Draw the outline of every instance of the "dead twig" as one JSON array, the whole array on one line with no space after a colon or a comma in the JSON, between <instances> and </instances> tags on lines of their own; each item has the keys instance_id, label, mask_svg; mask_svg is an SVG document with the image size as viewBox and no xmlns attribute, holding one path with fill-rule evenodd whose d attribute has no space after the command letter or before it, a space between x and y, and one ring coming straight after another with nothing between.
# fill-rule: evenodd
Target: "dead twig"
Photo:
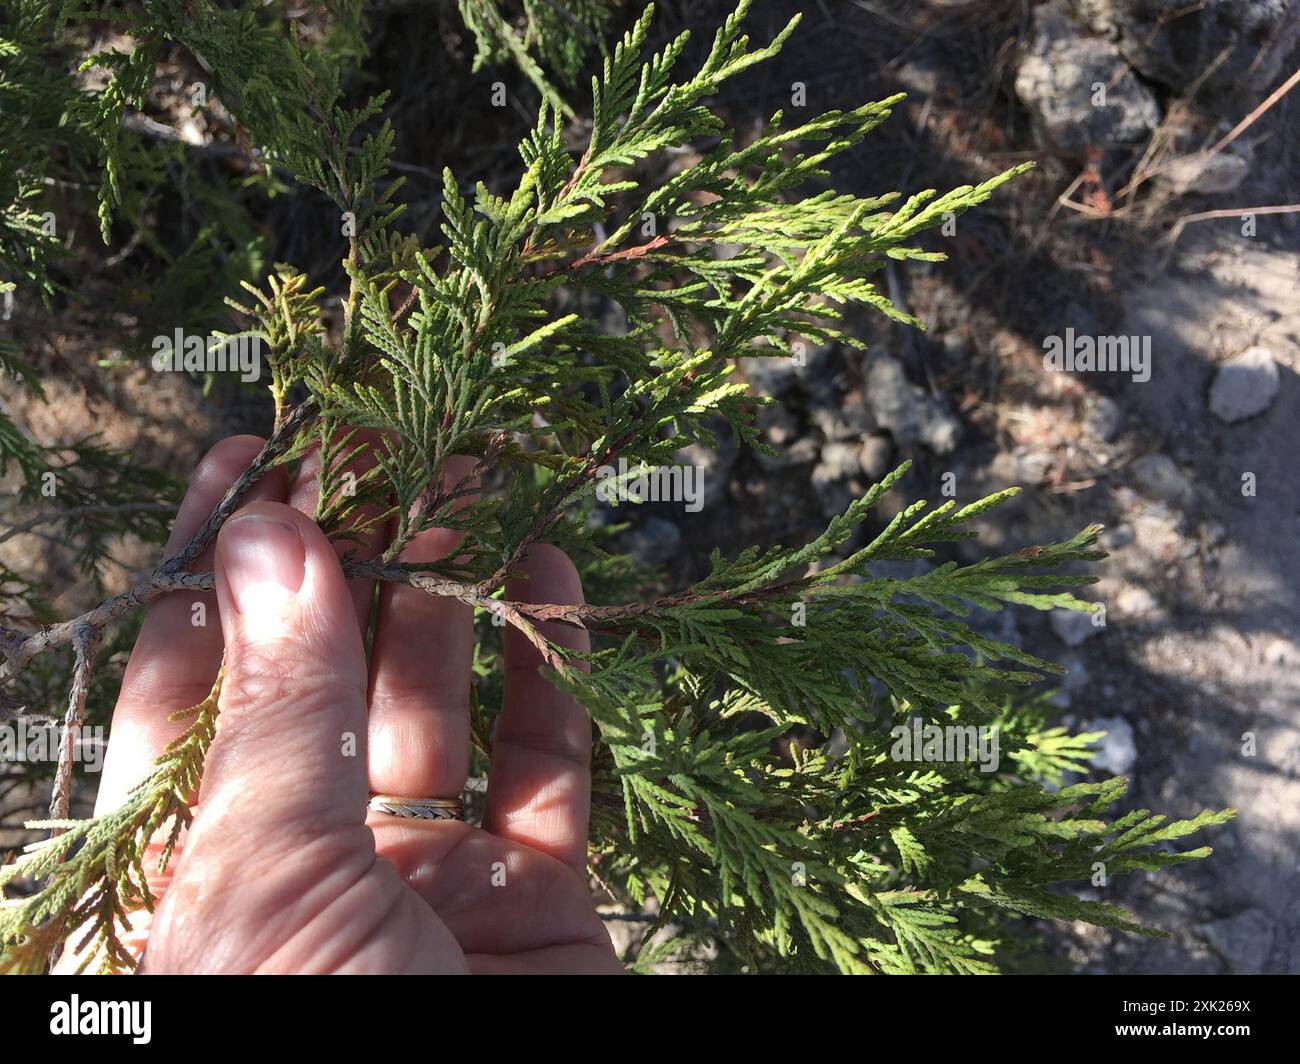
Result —
<instances>
[{"instance_id":1,"label":"dead twig","mask_svg":"<svg viewBox=\"0 0 1300 1064\"><path fill-rule=\"evenodd\" d=\"M0 534L0 543L32 530L43 524L87 515L105 515L138 512L175 512L176 506L169 503L140 502L136 503L86 505L72 507L39 515L17 525L12 526Z\"/></svg>"},{"instance_id":2,"label":"dead twig","mask_svg":"<svg viewBox=\"0 0 1300 1064\"><path fill-rule=\"evenodd\" d=\"M1231 143L1272 107L1300 81L1300 67L1284 83L1244 118L1227 134L1207 150L1201 153L1201 157L1207 159L1219 153Z\"/></svg>"},{"instance_id":3,"label":"dead twig","mask_svg":"<svg viewBox=\"0 0 1300 1064\"><path fill-rule=\"evenodd\" d=\"M73 761L77 742L84 717L94 659L102 634L102 629L83 624L78 630L74 645L76 660L73 679L63 723L51 800L49 809L51 819L64 820L69 816ZM60 834L62 830L55 828L52 835Z\"/></svg>"},{"instance_id":4,"label":"dead twig","mask_svg":"<svg viewBox=\"0 0 1300 1064\"><path fill-rule=\"evenodd\" d=\"M0 626L0 651L7 660L0 670L0 686L21 673L36 656L49 649L81 640L86 627L99 631L117 616L175 590L211 590L214 585L212 573L192 574L184 571L214 539L221 526L237 508L243 498L279 457L289 449L298 430L315 408L309 399L290 412L243 474L231 486L206 520L178 553L162 562L150 576L126 591L103 602L76 618L47 626L33 633L25 634ZM0 707L0 713L7 712L9 707Z\"/></svg>"},{"instance_id":5,"label":"dead twig","mask_svg":"<svg viewBox=\"0 0 1300 1064\"><path fill-rule=\"evenodd\" d=\"M1300 203L1289 205L1277 205L1219 209L1184 215L1178 219L1167 238L1168 243L1172 244L1176 242L1187 224L1207 220L1237 217L1248 215L1270 215L1300 212Z\"/></svg>"}]
</instances>

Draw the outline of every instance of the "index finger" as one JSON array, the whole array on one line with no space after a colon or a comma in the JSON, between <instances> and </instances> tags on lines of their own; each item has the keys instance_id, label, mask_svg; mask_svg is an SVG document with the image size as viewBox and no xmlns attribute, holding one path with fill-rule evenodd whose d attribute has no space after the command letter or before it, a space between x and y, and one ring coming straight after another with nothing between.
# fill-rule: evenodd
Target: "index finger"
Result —
<instances>
[{"instance_id":1,"label":"index finger","mask_svg":"<svg viewBox=\"0 0 1300 1064\"><path fill-rule=\"evenodd\" d=\"M197 703L208 695L220 665L223 641L214 591L171 591L150 605L124 674L112 720L112 728L95 808L96 816L117 808L136 784L145 779L168 744L184 730L188 723L169 719L172 714ZM248 434L221 440L206 454L194 472L163 555L169 557L179 551L207 519L227 491L258 454L266 441ZM287 473L282 467L271 468L249 491L241 505L260 500L280 501L287 492ZM209 546L190 566L194 572L213 569L213 546Z\"/></svg>"}]
</instances>

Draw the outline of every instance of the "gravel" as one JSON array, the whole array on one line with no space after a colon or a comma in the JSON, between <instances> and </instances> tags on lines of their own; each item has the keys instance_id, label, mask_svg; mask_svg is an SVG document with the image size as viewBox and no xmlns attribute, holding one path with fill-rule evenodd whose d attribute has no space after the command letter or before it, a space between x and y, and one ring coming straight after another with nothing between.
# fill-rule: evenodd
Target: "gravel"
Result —
<instances>
[{"instance_id":1,"label":"gravel","mask_svg":"<svg viewBox=\"0 0 1300 1064\"><path fill-rule=\"evenodd\" d=\"M1262 346L1253 346L1222 366L1217 373L1209 391L1209 409L1219 420L1231 424L1257 415L1269 409L1278 395L1280 385L1278 368L1271 352Z\"/></svg>"}]
</instances>

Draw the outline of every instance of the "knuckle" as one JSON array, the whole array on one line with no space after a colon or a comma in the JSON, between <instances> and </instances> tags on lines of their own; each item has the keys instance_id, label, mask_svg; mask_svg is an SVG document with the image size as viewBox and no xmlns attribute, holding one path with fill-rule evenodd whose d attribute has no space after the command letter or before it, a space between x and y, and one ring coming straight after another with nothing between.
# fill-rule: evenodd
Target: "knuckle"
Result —
<instances>
[{"instance_id":1,"label":"knuckle","mask_svg":"<svg viewBox=\"0 0 1300 1064\"><path fill-rule=\"evenodd\" d=\"M203 457L195 471L191 482L202 487L225 486L232 482L247 466L250 461L258 454L265 443L264 438L254 435L237 435L223 439L210 448Z\"/></svg>"},{"instance_id":2,"label":"knuckle","mask_svg":"<svg viewBox=\"0 0 1300 1064\"><path fill-rule=\"evenodd\" d=\"M228 706L241 718L247 717L252 722L290 719L306 720L338 708L352 708L358 699L364 706L365 689L341 674L334 664L296 640L242 646L228 669L221 695L223 714ZM256 708L254 713L238 713L240 707Z\"/></svg>"}]
</instances>

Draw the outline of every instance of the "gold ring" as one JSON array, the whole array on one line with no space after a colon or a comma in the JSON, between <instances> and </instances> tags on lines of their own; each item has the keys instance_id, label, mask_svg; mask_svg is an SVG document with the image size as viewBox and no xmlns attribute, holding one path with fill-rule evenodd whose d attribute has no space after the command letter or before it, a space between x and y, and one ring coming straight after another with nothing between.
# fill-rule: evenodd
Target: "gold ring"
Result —
<instances>
[{"instance_id":1,"label":"gold ring","mask_svg":"<svg viewBox=\"0 0 1300 1064\"><path fill-rule=\"evenodd\" d=\"M398 818L428 820L464 820L464 802L459 798L452 799L436 798L412 798L382 794L371 795L368 807L371 811L384 813Z\"/></svg>"}]
</instances>

